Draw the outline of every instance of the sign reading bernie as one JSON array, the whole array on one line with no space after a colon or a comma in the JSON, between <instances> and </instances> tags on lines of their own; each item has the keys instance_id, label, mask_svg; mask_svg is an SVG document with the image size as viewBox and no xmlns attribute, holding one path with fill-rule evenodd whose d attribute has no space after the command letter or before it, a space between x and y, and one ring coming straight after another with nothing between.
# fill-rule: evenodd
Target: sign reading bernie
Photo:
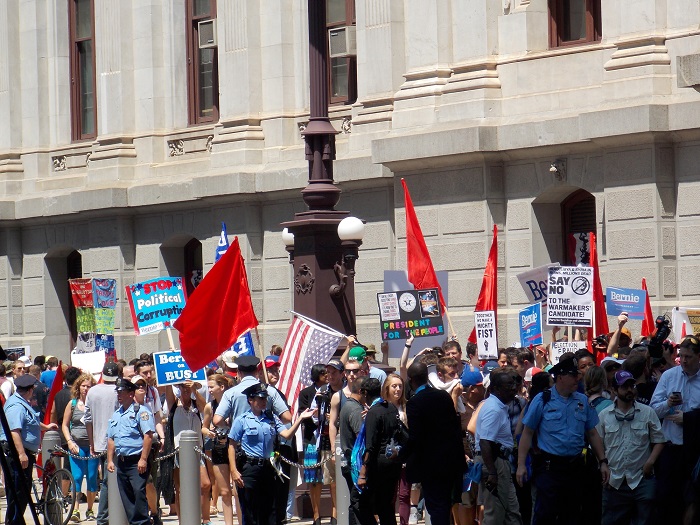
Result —
<instances>
[{"instance_id":1,"label":"sign reading bernie","mask_svg":"<svg viewBox=\"0 0 700 525\"><path fill-rule=\"evenodd\" d=\"M158 352L153 354L155 372L157 385L160 386L182 383L189 380L205 384L206 378L206 374L204 368L194 372L190 370L184 359L179 351L169 351L167 352Z\"/></svg>"},{"instance_id":2,"label":"sign reading bernie","mask_svg":"<svg viewBox=\"0 0 700 525\"><path fill-rule=\"evenodd\" d=\"M592 326L592 291L593 269L589 267L560 266L549 270L547 297L547 324L551 326L569 326L588 327Z\"/></svg>"},{"instance_id":3,"label":"sign reading bernie","mask_svg":"<svg viewBox=\"0 0 700 525\"><path fill-rule=\"evenodd\" d=\"M439 336L444 334L444 328L437 288L424 290L411 290L383 293L377 293L380 316L381 333L383 341L399 339L406 339L411 336L416 337Z\"/></svg>"},{"instance_id":4,"label":"sign reading bernie","mask_svg":"<svg viewBox=\"0 0 700 525\"><path fill-rule=\"evenodd\" d=\"M639 320L644 319L644 313L646 301L646 291L639 289L630 289L624 288L608 287L606 290L606 306L607 314L617 316L624 312L628 314L630 319Z\"/></svg>"},{"instance_id":5,"label":"sign reading bernie","mask_svg":"<svg viewBox=\"0 0 700 525\"><path fill-rule=\"evenodd\" d=\"M126 286L126 293L130 307L135 331L137 335L141 335L156 332L171 327L173 322L178 318L185 306L185 291L181 277L163 277Z\"/></svg>"},{"instance_id":6,"label":"sign reading bernie","mask_svg":"<svg viewBox=\"0 0 700 525\"><path fill-rule=\"evenodd\" d=\"M519 323L521 346L526 347L542 344L542 303L536 303L519 311Z\"/></svg>"}]
</instances>

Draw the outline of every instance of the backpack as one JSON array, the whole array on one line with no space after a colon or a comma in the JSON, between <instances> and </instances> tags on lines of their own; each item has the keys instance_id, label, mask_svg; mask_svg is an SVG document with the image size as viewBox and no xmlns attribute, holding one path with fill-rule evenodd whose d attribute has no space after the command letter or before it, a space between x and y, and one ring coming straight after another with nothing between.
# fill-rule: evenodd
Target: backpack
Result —
<instances>
[{"instance_id":1,"label":"backpack","mask_svg":"<svg viewBox=\"0 0 700 525\"><path fill-rule=\"evenodd\" d=\"M357 485L360 470L364 460L364 456L366 445L366 429L365 420L363 420L351 453L350 464L350 472L353 483L360 493L362 492ZM371 404L370 408L382 400L381 398L377 398Z\"/></svg>"}]
</instances>

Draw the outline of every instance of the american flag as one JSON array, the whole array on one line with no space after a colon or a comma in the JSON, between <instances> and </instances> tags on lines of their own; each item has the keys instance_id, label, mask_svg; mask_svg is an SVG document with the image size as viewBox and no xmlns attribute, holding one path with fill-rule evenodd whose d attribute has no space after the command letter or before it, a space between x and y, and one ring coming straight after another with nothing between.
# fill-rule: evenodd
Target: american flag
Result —
<instances>
[{"instance_id":1,"label":"american flag","mask_svg":"<svg viewBox=\"0 0 700 525\"><path fill-rule=\"evenodd\" d=\"M299 393L303 388L312 384L311 375L311 369L314 364L320 363L324 364L328 362L343 338L343 334L321 326L305 318L295 316L288 333L281 359L280 371L281 375L277 386L285 395L291 407L295 410Z\"/></svg>"}]
</instances>

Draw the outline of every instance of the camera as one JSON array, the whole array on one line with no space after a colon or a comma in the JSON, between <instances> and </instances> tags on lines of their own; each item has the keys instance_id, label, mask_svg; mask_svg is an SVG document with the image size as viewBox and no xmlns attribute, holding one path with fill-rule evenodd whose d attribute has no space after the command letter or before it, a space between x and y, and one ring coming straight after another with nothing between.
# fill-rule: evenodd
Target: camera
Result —
<instances>
[{"instance_id":1,"label":"camera","mask_svg":"<svg viewBox=\"0 0 700 525\"><path fill-rule=\"evenodd\" d=\"M655 358L661 358L663 354L663 344L670 334L672 326L670 320L667 315L662 315L657 317L655 322L656 328L649 342L648 348L650 357Z\"/></svg>"}]
</instances>

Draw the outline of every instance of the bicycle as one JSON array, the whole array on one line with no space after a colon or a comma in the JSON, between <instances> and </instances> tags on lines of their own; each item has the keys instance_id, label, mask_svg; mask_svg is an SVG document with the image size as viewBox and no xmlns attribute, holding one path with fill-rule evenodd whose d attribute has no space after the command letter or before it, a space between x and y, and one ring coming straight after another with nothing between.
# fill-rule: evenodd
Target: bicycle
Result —
<instances>
[{"instance_id":1,"label":"bicycle","mask_svg":"<svg viewBox=\"0 0 700 525\"><path fill-rule=\"evenodd\" d=\"M54 459L63 457L63 453L59 451L53 451L45 462L43 467L38 464L35 465L38 471L41 471L41 475L32 485L35 500L34 505L37 515L43 514L45 525L66 525L70 520L76 504L76 486L73 476L67 469L57 468ZM38 497L37 482L41 482L42 496Z\"/></svg>"}]
</instances>

